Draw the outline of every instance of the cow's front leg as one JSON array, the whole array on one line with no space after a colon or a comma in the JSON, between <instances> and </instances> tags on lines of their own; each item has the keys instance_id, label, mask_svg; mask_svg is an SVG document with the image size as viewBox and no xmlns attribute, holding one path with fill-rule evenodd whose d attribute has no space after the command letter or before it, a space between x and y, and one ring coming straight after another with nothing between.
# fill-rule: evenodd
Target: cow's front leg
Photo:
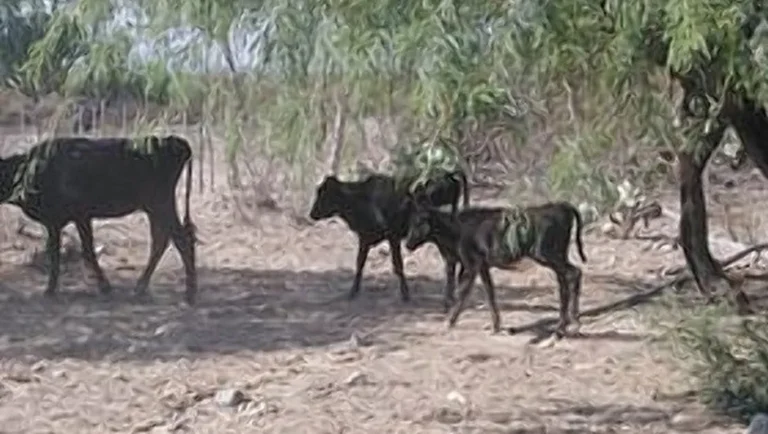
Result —
<instances>
[{"instance_id":1,"label":"cow's front leg","mask_svg":"<svg viewBox=\"0 0 768 434\"><path fill-rule=\"evenodd\" d=\"M364 268L371 245L371 243L359 237L358 244L358 249L356 261L356 272L352 286L348 294L348 299L351 300L357 297L359 293L361 280Z\"/></svg>"},{"instance_id":2,"label":"cow's front leg","mask_svg":"<svg viewBox=\"0 0 768 434\"><path fill-rule=\"evenodd\" d=\"M410 301L410 294L405 275L404 274L404 270L402 254L401 243L399 239L390 238L388 241L390 245L393 269L399 280L400 287L401 299L404 303Z\"/></svg>"},{"instance_id":3,"label":"cow's front leg","mask_svg":"<svg viewBox=\"0 0 768 434\"><path fill-rule=\"evenodd\" d=\"M46 225L47 237L45 250L48 268L48 280L47 287L44 293L45 297L51 297L55 296L58 286L60 267L61 232L62 225L57 225L52 224Z\"/></svg>"},{"instance_id":4,"label":"cow's front leg","mask_svg":"<svg viewBox=\"0 0 768 434\"><path fill-rule=\"evenodd\" d=\"M94 274L97 281L100 292L105 295L110 293L112 288L110 284L99 265L97 257L94 248L94 239L91 221L89 220L80 220L75 222L76 228L81 239L82 253L84 261Z\"/></svg>"}]
</instances>

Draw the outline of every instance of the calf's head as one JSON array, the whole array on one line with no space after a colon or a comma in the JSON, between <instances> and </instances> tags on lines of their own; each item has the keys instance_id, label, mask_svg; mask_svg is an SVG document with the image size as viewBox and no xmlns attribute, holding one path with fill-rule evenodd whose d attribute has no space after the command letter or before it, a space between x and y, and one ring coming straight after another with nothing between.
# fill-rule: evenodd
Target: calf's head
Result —
<instances>
[{"instance_id":1,"label":"calf's head","mask_svg":"<svg viewBox=\"0 0 768 434\"><path fill-rule=\"evenodd\" d=\"M341 205L343 200L343 185L335 176L331 175L326 177L321 184L317 187L315 199L309 215L312 220L319 220L329 218L339 213L341 209Z\"/></svg>"},{"instance_id":2,"label":"calf's head","mask_svg":"<svg viewBox=\"0 0 768 434\"><path fill-rule=\"evenodd\" d=\"M430 211L422 205L417 202L412 202L411 212L409 217L408 230L405 240L405 245L408 250L412 251L418 248L425 243L430 240L431 230L431 218Z\"/></svg>"}]
</instances>

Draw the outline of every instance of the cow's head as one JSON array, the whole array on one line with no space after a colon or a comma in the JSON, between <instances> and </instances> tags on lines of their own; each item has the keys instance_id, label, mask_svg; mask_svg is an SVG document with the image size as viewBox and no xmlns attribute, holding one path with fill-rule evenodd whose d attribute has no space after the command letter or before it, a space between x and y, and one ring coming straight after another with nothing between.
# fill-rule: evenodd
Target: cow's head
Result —
<instances>
[{"instance_id":1,"label":"cow's head","mask_svg":"<svg viewBox=\"0 0 768 434\"><path fill-rule=\"evenodd\" d=\"M429 208L422 203L418 201L411 200L410 213L408 225L408 231L405 240L405 245L408 250L412 251L418 248L425 243L430 240L431 232L431 212Z\"/></svg>"},{"instance_id":2,"label":"cow's head","mask_svg":"<svg viewBox=\"0 0 768 434\"><path fill-rule=\"evenodd\" d=\"M341 202L344 200L343 195L343 184L336 176L330 175L325 178L321 184L317 187L315 199L309 215L312 220L319 220L329 218L339 213L341 209Z\"/></svg>"}]
</instances>

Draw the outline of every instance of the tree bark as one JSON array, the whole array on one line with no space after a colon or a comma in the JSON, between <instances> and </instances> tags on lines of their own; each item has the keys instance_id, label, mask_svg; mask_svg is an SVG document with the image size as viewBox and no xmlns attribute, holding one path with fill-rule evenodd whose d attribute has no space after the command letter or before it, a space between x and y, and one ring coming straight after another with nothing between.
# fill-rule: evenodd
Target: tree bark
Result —
<instances>
[{"instance_id":1,"label":"tree bark","mask_svg":"<svg viewBox=\"0 0 768 434\"><path fill-rule=\"evenodd\" d=\"M728 279L721 266L712 256L709 247L707 214L702 182L702 173L713 152L719 145L728 124L724 123L705 136L698 150L678 152L679 167L681 216L679 226L680 242L687 262L699 290L711 302L718 296L729 296L740 313L751 313L748 297Z\"/></svg>"},{"instance_id":2,"label":"tree bark","mask_svg":"<svg viewBox=\"0 0 768 434\"><path fill-rule=\"evenodd\" d=\"M706 296L711 296L718 281L725 277L721 268L711 255L708 244L708 226L705 200L702 183L702 173L710 157L717 146L724 133L725 127L720 127L707 136L698 151L690 151L678 152L678 164L680 187L680 204L681 214L679 225L680 243L687 262L691 270L700 292Z\"/></svg>"}]
</instances>

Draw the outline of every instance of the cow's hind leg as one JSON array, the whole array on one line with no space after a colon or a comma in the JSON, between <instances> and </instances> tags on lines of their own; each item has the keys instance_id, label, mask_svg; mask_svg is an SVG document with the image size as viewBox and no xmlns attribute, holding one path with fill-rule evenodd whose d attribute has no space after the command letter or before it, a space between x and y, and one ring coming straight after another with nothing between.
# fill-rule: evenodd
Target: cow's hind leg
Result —
<instances>
[{"instance_id":1,"label":"cow's hind leg","mask_svg":"<svg viewBox=\"0 0 768 434\"><path fill-rule=\"evenodd\" d=\"M401 299L404 303L410 301L410 293L404 271L402 254L401 243L400 239L394 239L390 238L389 240L393 269L399 280Z\"/></svg>"},{"instance_id":2,"label":"cow's hind leg","mask_svg":"<svg viewBox=\"0 0 768 434\"><path fill-rule=\"evenodd\" d=\"M62 225L54 224L46 225L47 237L45 251L48 268L48 281L46 289L44 293L45 297L51 297L55 296L58 286L60 270L61 228L62 230Z\"/></svg>"},{"instance_id":3,"label":"cow's hind leg","mask_svg":"<svg viewBox=\"0 0 768 434\"><path fill-rule=\"evenodd\" d=\"M170 229L166 220L161 217L162 215L155 211L148 211L147 214L149 218L151 237L151 244L148 262L142 274L138 280L134 291L135 295L139 297L146 296L149 282L156 268L158 263L168 246L170 237Z\"/></svg>"},{"instance_id":4,"label":"cow's hind leg","mask_svg":"<svg viewBox=\"0 0 768 434\"><path fill-rule=\"evenodd\" d=\"M169 213L164 215L170 226L170 234L174 244L180 255L185 269L185 278L186 282L185 301L190 305L195 304L197 293L197 280L195 250L195 236L193 226L188 227L182 226L174 204Z\"/></svg>"},{"instance_id":5,"label":"cow's hind leg","mask_svg":"<svg viewBox=\"0 0 768 434\"><path fill-rule=\"evenodd\" d=\"M111 293L111 286L98 263L98 259L94 250L94 240L92 224L90 219L74 221L81 241L83 258L86 264L94 274L97 280L99 291L105 295Z\"/></svg>"}]
</instances>

